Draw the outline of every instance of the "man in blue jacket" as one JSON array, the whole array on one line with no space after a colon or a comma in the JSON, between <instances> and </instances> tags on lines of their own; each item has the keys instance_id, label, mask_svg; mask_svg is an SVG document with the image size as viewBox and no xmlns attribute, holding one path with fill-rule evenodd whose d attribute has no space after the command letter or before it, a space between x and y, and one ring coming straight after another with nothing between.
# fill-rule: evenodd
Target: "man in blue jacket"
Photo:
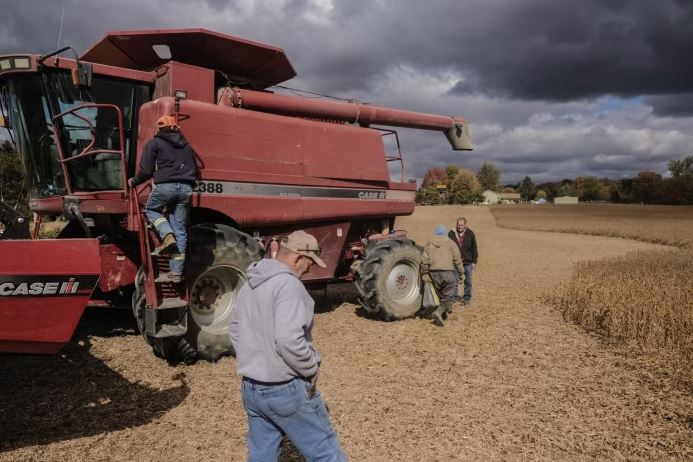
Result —
<instances>
[{"instance_id":1,"label":"man in blue jacket","mask_svg":"<svg viewBox=\"0 0 693 462\"><path fill-rule=\"evenodd\" d=\"M160 131L145 145L137 175L127 182L133 187L153 177L153 187L145 208L146 216L155 228L163 243L152 252L153 255L171 255L170 272L167 279L173 282L181 282L183 274L187 241L188 218L192 191L199 174L196 162L196 154L181 132L173 116L163 116L156 122ZM168 218L163 214L164 210L168 210Z\"/></svg>"},{"instance_id":2,"label":"man in blue jacket","mask_svg":"<svg viewBox=\"0 0 693 462\"><path fill-rule=\"evenodd\" d=\"M325 264L319 257L320 250L315 237L303 231L295 231L282 241L276 259L264 259L250 265L247 272L247 280L239 291L231 316L229 335L236 354L236 369L242 378L242 391L243 403L248 416L248 462L277 461L282 439L285 434L308 461L345 461L337 436L330 422L325 405L316 386L321 359L312 342L314 302L300 280L314 263L324 268Z\"/></svg>"}]
</instances>

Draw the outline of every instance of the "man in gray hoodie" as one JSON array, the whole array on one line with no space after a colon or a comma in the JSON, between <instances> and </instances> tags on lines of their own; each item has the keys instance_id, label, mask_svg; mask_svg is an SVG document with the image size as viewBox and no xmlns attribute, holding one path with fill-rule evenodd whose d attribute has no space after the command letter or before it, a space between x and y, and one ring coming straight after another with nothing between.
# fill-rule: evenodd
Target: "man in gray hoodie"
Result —
<instances>
[{"instance_id":1,"label":"man in gray hoodie","mask_svg":"<svg viewBox=\"0 0 693 462\"><path fill-rule=\"evenodd\" d=\"M313 346L311 332L313 326L314 302L300 280L314 263L324 268L325 264L319 257L320 250L315 237L303 231L295 231L282 241L276 259L264 259L250 265L247 272L247 281L240 289L230 321L230 338L236 353L237 371L242 377L242 393L244 406L248 416L248 461L277 461L283 435L287 436L308 461L345 461L337 436L329 420L325 405L316 386L321 358Z\"/></svg>"}]
</instances>

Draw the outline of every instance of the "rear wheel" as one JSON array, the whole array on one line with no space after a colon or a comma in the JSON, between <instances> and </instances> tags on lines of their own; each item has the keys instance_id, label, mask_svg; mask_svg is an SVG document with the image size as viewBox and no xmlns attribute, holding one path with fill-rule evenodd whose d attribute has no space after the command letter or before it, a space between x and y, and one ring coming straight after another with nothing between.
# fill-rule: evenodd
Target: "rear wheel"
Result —
<instances>
[{"instance_id":1,"label":"rear wheel","mask_svg":"<svg viewBox=\"0 0 693 462\"><path fill-rule=\"evenodd\" d=\"M359 300L361 304L368 312L378 315L381 319L389 321L401 319L413 316L420 310L422 301L420 272L421 252L411 240L402 238L385 240L367 251L366 258L361 267L359 279L355 283L360 295Z\"/></svg>"},{"instance_id":2,"label":"rear wheel","mask_svg":"<svg viewBox=\"0 0 693 462\"><path fill-rule=\"evenodd\" d=\"M232 354L233 350L228 336L230 316L236 301L237 293L244 282L247 267L252 263L261 259L265 252L251 236L225 225L211 224L202 224L191 227L191 249L186 278L189 282L190 306L189 304L187 341L197 352L199 358L211 361L217 360L221 356Z\"/></svg>"}]
</instances>

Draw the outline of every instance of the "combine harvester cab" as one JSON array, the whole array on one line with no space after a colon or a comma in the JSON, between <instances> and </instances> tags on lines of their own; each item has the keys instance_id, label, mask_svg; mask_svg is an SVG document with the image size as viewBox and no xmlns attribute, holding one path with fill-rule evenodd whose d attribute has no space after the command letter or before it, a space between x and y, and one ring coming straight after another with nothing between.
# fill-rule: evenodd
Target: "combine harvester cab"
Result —
<instances>
[{"instance_id":1,"label":"combine harvester cab","mask_svg":"<svg viewBox=\"0 0 693 462\"><path fill-rule=\"evenodd\" d=\"M85 306L124 306L132 311L143 338L159 355L171 360L215 359L232 352L228 334L228 321L249 264L274 252L282 238L300 228L317 237L328 268L313 267L303 281L314 288L333 282L355 282L364 308L383 321L412 317L420 307L419 249L403 230L395 231L395 217L413 213L416 184L404 180L404 163L401 152L386 153L383 137L397 132L377 126L410 128L440 132L455 150L472 150L465 119L393 109L352 101L326 101L274 93L269 89L297 75L282 49L201 29L111 32L75 60L58 56L70 47L43 56L22 54L0 56L0 106L27 172L31 209L36 215L33 237L37 238L41 217L63 215L69 222L55 240L0 241L3 261L0 265L0 351L51 352L68 340ZM146 142L157 134L156 120L163 115L172 115L197 153L201 176L191 198L190 233L184 283L166 282L167 260L150 254L159 241L142 212L152 185L130 188L126 180L134 175ZM402 164L399 182L390 178L389 161Z\"/></svg>"}]
</instances>

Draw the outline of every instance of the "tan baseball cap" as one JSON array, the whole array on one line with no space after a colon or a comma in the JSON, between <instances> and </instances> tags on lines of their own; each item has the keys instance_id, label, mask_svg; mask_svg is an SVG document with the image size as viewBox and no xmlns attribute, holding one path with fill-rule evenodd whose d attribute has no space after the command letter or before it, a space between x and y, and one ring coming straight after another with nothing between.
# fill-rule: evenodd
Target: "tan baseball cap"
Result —
<instances>
[{"instance_id":1,"label":"tan baseball cap","mask_svg":"<svg viewBox=\"0 0 693 462\"><path fill-rule=\"evenodd\" d=\"M327 266L319 256L321 250L319 247L317 239L312 235L300 230L293 232L286 238L281 241L281 246L286 248L300 255L306 256L310 258L318 265L323 268Z\"/></svg>"}]
</instances>

